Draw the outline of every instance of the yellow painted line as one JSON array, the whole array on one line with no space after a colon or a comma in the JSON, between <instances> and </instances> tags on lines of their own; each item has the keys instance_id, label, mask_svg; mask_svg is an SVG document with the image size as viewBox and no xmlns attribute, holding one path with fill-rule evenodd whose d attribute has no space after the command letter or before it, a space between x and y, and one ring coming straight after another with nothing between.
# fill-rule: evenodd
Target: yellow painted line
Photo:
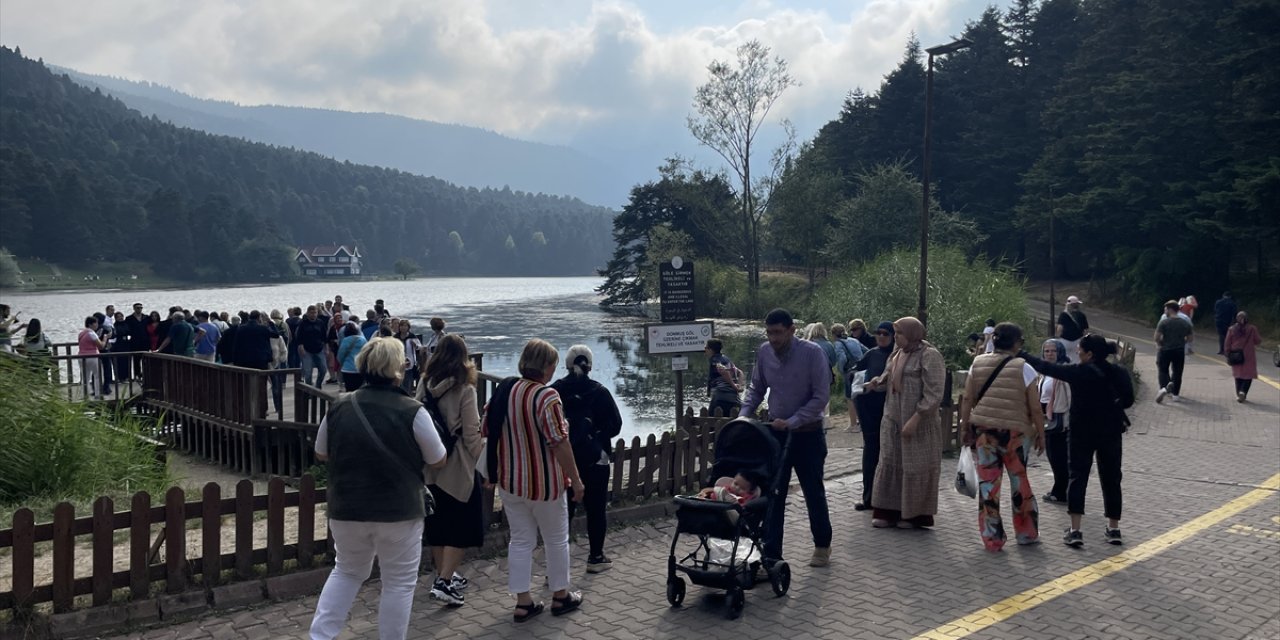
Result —
<instances>
[{"instance_id":1,"label":"yellow painted line","mask_svg":"<svg viewBox=\"0 0 1280 640\"><path fill-rule=\"evenodd\" d=\"M1280 488L1280 474L1276 474L1255 489L1219 507L1159 536L1123 552L1007 598L968 615L958 618L917 636L915 640L956 640L995 625L1019 613L1091 584L1170 549L1197 534L1275 495Z\"/></svg>"},{"instance_id":2,"label":"yellow painted line","mask_svg":"<svg viewBox=\"0 0 1280 640\"><path fill-rule=\"evenodd\" d=\"M1277 531L1240 524L1236 524L1231 526L1227 532L1244 535L1255 535L1264 538L1272 538L1280 540L1280 531Z\"/></svg>"},{"instance_id":3,"label":"yellow painted line","mask_svg":"<svg viewBox=\"0 0 1280 640\"><path fill-rule=\"evenodd\" d=\"M1158 345L1153 341L1115 332L1107 332L1116 336L1124 338L1131 341L1138 342L1154 347ZM1191 354L1205 361L1227 367L1231 366L1225 363L1225 358L1217 358L1204 355L1196 351ZM1277 389L1280 389L1280 383L1266 376L1259 374L1258 379L1267 384Z\"/></svg>"}]
</instances>

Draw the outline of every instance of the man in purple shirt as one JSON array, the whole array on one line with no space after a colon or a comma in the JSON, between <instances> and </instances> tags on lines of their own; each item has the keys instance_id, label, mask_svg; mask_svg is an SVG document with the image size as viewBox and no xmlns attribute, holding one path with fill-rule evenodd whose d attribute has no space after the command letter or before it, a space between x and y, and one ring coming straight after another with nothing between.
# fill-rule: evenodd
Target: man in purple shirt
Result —
<instances>
[{"instance_id":1,"label":"man in purple shirt","mask_svg":"<svg viewBox=\"0 0 1280 640\"><path fill-rule=\"evenodd\" d=\"M778 498L772 501L765 528L764 558L781 560L786 496L793 468L804 494L815 548L809 564L815 567L828 566L832 533L824 482L824 466L827 449L824 428L824 415L829 401L831 369L824 351L816 344L795 337L795 327L790 313L784 309L774 309L765 318L767 341L758 350L751 383L739 415L752 416L768 392L768 423L779 442L788 453L782 462L781 477L777 479Z\"/></svg>"}]
</instances>

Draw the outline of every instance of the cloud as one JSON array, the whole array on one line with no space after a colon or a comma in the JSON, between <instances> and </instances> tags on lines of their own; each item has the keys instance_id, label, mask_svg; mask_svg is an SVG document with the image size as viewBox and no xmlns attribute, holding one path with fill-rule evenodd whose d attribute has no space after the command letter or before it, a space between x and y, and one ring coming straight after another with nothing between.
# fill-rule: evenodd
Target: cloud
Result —
<instances>
[{"instance_id":1,"label":"cloud","mask_svg":"<svg viewBox=\"0 0 1280 640\"><path fill-rule=\"evenodd\" d=\"M573 0L569 2L398 0L354 3L301 0L208 0L200 2L6 0L0 10L3 42L49 62L88 72L156 82L199 96L252 104L271 103L393 113L445 122L468 124L540 141L614 148L689 148L684 126L694 88L705 79L708 62L731 59L738 44L757 37L785 59L802 86L790 90L771 115L792 118L805 138L837 113L843 96L857 85L872 90L900 59L910 32L942 38L962 30L962 18L977 18L975 0L870 0L860 3L828 3L847 13L835 16L826 7L748 0L719 14L706 6L679 15L682 3Z\"/></svg>"}]
</instances>

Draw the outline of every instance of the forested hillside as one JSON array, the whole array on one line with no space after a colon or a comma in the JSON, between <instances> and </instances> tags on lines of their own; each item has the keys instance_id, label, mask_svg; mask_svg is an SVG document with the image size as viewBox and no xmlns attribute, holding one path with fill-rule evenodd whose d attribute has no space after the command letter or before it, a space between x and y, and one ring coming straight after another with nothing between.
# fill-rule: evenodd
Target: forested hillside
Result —
<instances>
[{"instance_id":1,"label":"forested hillside","mask_svg":"<svg viewBox=\"0 0 1280 640\"><path fill-rule=\"evenodd\" d=\"M514 139L474 127L413 119L384 113L365 113L273 105L244 106L226 102L195 98L158 85L68 71L72 79L91 88L98 87L146 115L154 115L175 125L272 144L314 151L342 160L395 168L417 174L437 177L459 185L480 188L509 186L513 189L577 197L589 203L610 206L622 202L629 187L623 174L600 159L591 157L574 149Z\"/></svg>"},{"instance_id":2,"label":"forested hillside","mask_svg":"<svg viewBox=\"0 0 1280 640\"><path fill-rule=\"evenodd\" d=\"M356 242L361 247L368 269L389 272L398 258L410 259L431 274L552 275L588 274L605 264L612 250L611 211L573 199L500 190L467 188L394 170L339 162L319 155L180 128L140 114L99 91L87 89L8 48L0 47L0 217L5 247L18 256L34 256L65 263L120 259L146 260L171 277L211 280L255 279L289 272L290 246Z\"/></svg>"},{"instance_id":3,"label":"forested hillside","mask_svg":"<svg viewBox=\"0 0 1280 640\"><path fill-rule=\"evenodd\" d=\"M1080 279L1110 279L1143 302L1194 293L1212 299L1226 287L1242 284L1275 293L1280 255L1280 68L1274 63L1280 51L1280 4L1267 0L1159 2L1152 0L1016 0L1006 12L991 7L961 34L973 42L970 49L935 59L932 174L941 208L975 224L983 240L969 249L1019 264L1033 275ZM780 194L797 185L834 185L811 195L805 206L770 210L772 229L795 228L819 238L861 238L896 227L913 228L918 218L888 219L882 211L848 206L888 162L920 176L927 60L919 43L911 41L903 60L873 92L851 91L840 113L804 149L785 177ZM809 251L813 243L795 242L782 260L839 267L875 257L873 249L851 256L831 251ZM1050 216L1054 216L1056 264L1048 265Z\"/></svg>"}]
</instances>

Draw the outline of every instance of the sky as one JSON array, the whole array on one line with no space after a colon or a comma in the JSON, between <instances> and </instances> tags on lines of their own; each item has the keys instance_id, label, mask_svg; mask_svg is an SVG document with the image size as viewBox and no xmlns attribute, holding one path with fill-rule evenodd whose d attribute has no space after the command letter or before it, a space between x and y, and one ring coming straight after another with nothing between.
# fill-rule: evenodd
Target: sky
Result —
<instances>
[{"instance_id":1,"label":"sky","mask_svg":"<svg viewBox=\"0 0 1280 640\"><path fill-rule=\"evenodd\" d=\"M872 92L899 61L913 31L926 47L950 41L986 6L977 0L797 0L789 3L764 0L394 0L334 2L317 0L112 0L5 0L0 5L0 44L20 47L26 56L84 72L155 82L195 96L251 104L277 104L387 113L485 128L516 138L569 146L603 157L634 153L657 166L664 157L679 153L709 167L718 161L691 139L685 126L695 88L707 79L707 63L733 59L735 48L754 37L773 49L800 83L777 101L764 137L776 137L779 119L792 120L802 143L838 114L843 97L856 86Z\"/></svg>"}]
</instances>

